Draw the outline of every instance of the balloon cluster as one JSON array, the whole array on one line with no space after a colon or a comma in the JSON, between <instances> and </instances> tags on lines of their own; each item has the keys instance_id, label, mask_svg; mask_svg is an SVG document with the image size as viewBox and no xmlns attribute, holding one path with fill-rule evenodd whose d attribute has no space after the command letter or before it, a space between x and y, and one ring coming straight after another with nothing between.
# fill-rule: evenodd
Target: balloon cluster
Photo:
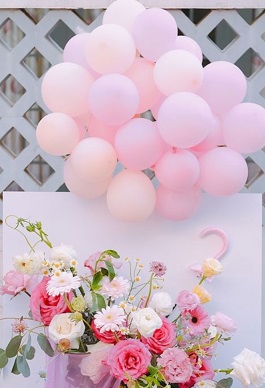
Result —
<instances>
[{"instance_id":1,"label":"balloon cluster","mask_svg":"<svg viewBox=\"0 0 265 388\"><path fill-rule=\"evenodd\" d=\"M217 61L202 67L202 51L194 40L184 36L179 36L176 21L168 11L156 7L147 9L137 0L117 0L109 6L104 14L102 24L90 33L80 33L69 40L63 52L63 62L51 67L43 77L41 93L44 101L51 112L40 121L36 131L37 141L42 149L53 155L68 155L65 165L64 176L66 187L76 195L90 199L106 194L107 207L113 216L124 221L140 221L146 219L155 209L161 216L174 220L182 220L192 216L199 207L202 191L218 196L229 196L241 190L247 180L248 170L245 159L241 154L254 152L265 146L265 108L253 103L243 102L247 89L246 78L238 67L226 61ZM147 169L153 170L159 184L156 188L145 173ZM117 173L117 163L121 164L123 169Z\"/></svg>"}]
</instances>

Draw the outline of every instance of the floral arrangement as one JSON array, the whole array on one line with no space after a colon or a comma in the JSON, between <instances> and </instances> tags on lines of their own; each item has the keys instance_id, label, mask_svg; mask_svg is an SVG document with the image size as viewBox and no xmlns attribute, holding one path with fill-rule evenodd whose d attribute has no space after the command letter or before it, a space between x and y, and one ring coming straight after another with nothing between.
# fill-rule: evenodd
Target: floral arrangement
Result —
<instances>
[{"instance_id":1,"label":"floral arrangement","mask_svg":"<svg viewBox=\"0 0 265 388\"><path fill-rule=\"evenodd\" d=\"M30 361L35 355L35 349L31 340L33 334L37 334L37 344L51 358L39 373L40 377L47 379L47 366L63 354L84 354L79 366L81 375L87 377L93 386L102 387L101 382L110 377L116 387L139 388L163 387L194 388L229 388L233 381L231 375L241 380L243 386L253 385L258 386L265 382L265 361L258 353L245 349L236 356L228 369L214 370L211 361L216 354L218 344L230 340L236 327L232 319L221 312L210 316L204 306L212 298L203 285L206 280L222 273L223 268L219 260L209 258L202 261L199 280L192 290L183 290L172 298L168 293L162 290L167 268L162 262L151 261L147 276L145 280L141 260L120 259L119 254L112 249L94 253L84 261L87 273L81 276L78 272L77 254L72 246L64 245L53 247L40 222L32 222L26 219L17 217L14 227L9 224L9 216L6 220L8 225L22 234L29 245L30 252L13 257L13 269L4 276L1 293L16 297L23 293L29 295L29 313L17 318L2 318L12 320L12 336L5 349L0 349L0 368L3 369L8 363L13 361L12 373L21 374L27 378L30 374ZM120 277L117 271L123 265L128 265L128 278ZM49 254L35 249L40 242L45 243L49 248ZM28 233L37 236L37 240L33 245L27 236ZM217 380L218 373L225 373L224 378Z\"/></svg>"}]
</instances>

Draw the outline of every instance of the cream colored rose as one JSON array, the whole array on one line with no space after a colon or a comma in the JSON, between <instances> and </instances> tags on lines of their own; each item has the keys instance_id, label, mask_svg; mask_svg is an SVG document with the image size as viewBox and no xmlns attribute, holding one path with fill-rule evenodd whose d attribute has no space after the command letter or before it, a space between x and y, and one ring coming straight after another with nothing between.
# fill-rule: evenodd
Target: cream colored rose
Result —
<instances>
[{"instance_id":1,"label":"cream colored rose","mask_svg":"<svg viewBox=\"0 0 265 388\"><path fill-rule=\"evenodd\" d=\"M109 368L102 361L107 357L109 350L115 345L106 343L100 341L94 345L88 346L88 350L90 354L83 358L80 365L81 373L86 376L90 377L94 384L98 384L103 377L109 373Z\"/></svg>"},{"instance_id":2,"label":"cream colored rose","mask_svg":"<svg viewBox=\"0 0 265 388\"><path fill-rule=\"evenodd\" d=\"M207 258L209 259L205 259L202 264L202 272L203 276L207 278L210 277L220 274L223 270L223 267L219 260L212 258Z\"/></svg>"},{"instance_id":3,"label":"cream colored rose","mask_svg":"<svg viewBox=\"0 0 265 388\"><path fill-rule=\"evenodd\" d=\"M232 362L233 370L231 374L238 378L245 387L252 385L258 386L262 385L265 381L265 360L257 353L246 348L241 352L241 353L234 358L234 362Z\"/></svg>"},{"instance_id":4,"label":"cream colored rose","mask_svg":"<svg viewBox=\"0 0 265 388\"><path fill-rule=\"evenodd\" d=\"M79 347L80 337L84 334L85 328L83 321L79 321L77 322L71 319L72 313L61 313L63 314L55 315L52 319L48 328L50 338L57 344L61 339L68 339L71 344L71 349L78 349Z\"/></svg>"},{"instance_id":5,"label":"cream colored rose","mask_svg":"<svg viewBox=\"0 0 265 388\"><path fill-rule=\"evenodd\" d=\"M156 329L160 328L162 325L162 321L158 314L152 309L152 308L148 307L147 308L143 308L136 311L132 313L133 321L133 326L135 326L141 335L147 338L147 337L151 337Z\"/></svg>"},{"instance_id":6,"label":"cream colored rose","mask_svg":"<svg viewBox=\"0 0 265 388\"><path fill-rule=\"evenodd\" d=\"M151 300L149 304L149 307L153 308L158 315L164 316L168 315L172 312L173 304L171 296L168 293L164 292L156 292L158 293L154 293L153 298L152 296Z\"/></svg>"},{"instance_id":7,"label":"cream colored rose","mask_svg":"<svg viewBox=\"0 0 265 388\"><path fill-rule=\"evenodd\" d=\"M192 292L196 294L199 298L200 299L200 303L203 304L209 302L211 300L211 296L209 292L203 287L201 285L197 285L193 288Z\"/></svg>"}]
</instances>

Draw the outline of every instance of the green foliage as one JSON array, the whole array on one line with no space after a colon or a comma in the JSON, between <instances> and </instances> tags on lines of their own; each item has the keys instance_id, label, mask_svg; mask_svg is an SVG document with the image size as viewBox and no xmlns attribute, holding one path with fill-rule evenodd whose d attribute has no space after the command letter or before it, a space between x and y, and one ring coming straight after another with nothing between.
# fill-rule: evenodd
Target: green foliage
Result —
<instances>
[{"instance_id":1,"label":"green foliage","mask_svg":"<svg viewBox=\"0 0 265 388\"><path fill-rule=\"evenodd\" d=\"M7 358L6 353L4 349L0 348L0 369L4 368L7 365L8 361L8 356Z\"/></svg>"},{"instance_id":2,"label":"green foliage","mask_svg":"<svg viewBox=\"0 0 265 388\"><path fill-rule=\"evenodd\" d=\"M30 369L26 359L24 356L17 356L17 368L20 373L26 378L30 376Z\"/></svg>"},{"instance_id":3,"label":"green foliage","mask_svg":"<svg viewBox=\"0 0 265 388\"><path fill-rule=\"evenodd\" d=\"M108 272L109 280L112 281L115 276L115 271L113 266L111 262L107 260L104 260L104 262L108 270Z\"/></svg>"},{"instance_id":4,"label":"green foliage","mask_svg":"<svg viewBox=\"0 0 265 388\"><path fill-rule=\"evenodd\" d=\"M94 312L103 309L101 308L106 308L106 303L104 297L100 294L93 292L92 293L92 309L91 307L92 312Z\"/></svg>"},{"instance_id":5,"label":"green foliage","mask_svg":"<svg viewBox=\"0 0 265 388\"><path fill-rule=\"evenodd\" d=\"M6 348L6 356L9 358L15 357L17 354L19 350L21 343L23 337L21 335L17 335L17 336L11 338L11 339Z\"/></svg>"},{"instance_id":6,"label":"green foliage","mask_svg":"<svg viewBox=\"0 0 265 388\"><path fill-rule=\"evenodd\" d=\"M218 382L217 383L216 388L229 388L231 387L233 383L233 379L230 377L223 379Z\"/></svg>"},{"instance_id":7,"label":"green foliage","mask_svg":"<svg viewBox=\"0 0 265 388\"><path fill-rule=\"evenodd\" d=\"M53 357L54 355L54 351L50 344L49 340L47 338L44 334L38 334L37 339L38 343L40 347L49 357Z\"/></svg>"},{"instance_id":8,"label":"green foliage","mask_svg":"<svg viewBox=\"0 0 265 388\"><path fill-rule=\"evenodd\" d=\"M106 254L115 258L120 258L119 254L114 250L107 250L102 253L105 254Z\"/></svg>"}]
</instances>

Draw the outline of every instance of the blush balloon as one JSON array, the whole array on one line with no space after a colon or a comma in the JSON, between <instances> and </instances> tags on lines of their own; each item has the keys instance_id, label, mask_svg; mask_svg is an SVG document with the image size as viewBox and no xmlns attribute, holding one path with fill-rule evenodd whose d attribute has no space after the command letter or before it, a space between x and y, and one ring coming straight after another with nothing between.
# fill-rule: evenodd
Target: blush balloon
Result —
<instances>
[{"instance_id":1,"label":"blush balloon","mask_svg":"<svg viewBox=\"0 0 265 388\"><path fill-rule=\"evenodd\" d=\"M172 150L165 153L160 159L157 163L155 167L155 173L158 180L165 188L171 191L186 191L192 188L198 180L200 171L199 163L196 157L190 152L186 150Z\"/></svg>"},{"instance_id":2,"label":"blush balloon","mask_svg":"<svg viewBox=\"0 0 265 388\"><path fill-rule=\"evenodd\" d=\"M56 112L61 112L73 117L75 117L86 113L89 109L87 96L94 79L88 70L77 64L68 62L66 63L60 63L50 68L44 76L41 87L41 92L44 102L51 111Z\"/></svg>"},{"instance_id":3,"label":"blush balloon","mask_svg":"<svg viewBox=\"0 0 265 388\"><path fill-rule=\"evenodd\" d=\"M224 61L216 61L205 66L203 72L203 82L200 89L196 93L207 101L212 111L218 116L222 116L223 114L234 106L242 102L246 95L247 87L247 81L242 71L237 66L232 63Z\"/></svg>"},{"instance_id":4,"label":"blush balloon","mask_svg":"<svg viewBox=\"0 0 265 388\"><path fill-rule=\"evenodd\" d=\"M89 122L87 129L88 135L92 137L98 137L103 139L107 141L112 145L114 145L115 136L119 127L111 126L109 126L97 119L92 115Z\"/></svg>"},{"instance_id":5,"label":"blush balloon","mask_svg":"<svg viewBox=\"0 0 265 388\"><path fill-rule=\"evenodd\" d=\"M115 24L120 25L125 28L131 33L133 23L135 19L138 14L145 10L145 7L139 2L135 0L116 0L108 6L103 16L102 24Z\"/></svg>"},{"instance_id":6,"label":"blush balloon","mask_svg":"<svg viewBox=\"0 0 265 388\"><path fill-rule=\"evenodd\" d=\"M174 147L181 148L190 148L201 142L208 134L213 124L212 113L207 103L200 97L192 93L186 92L179 93L176 93L168 97L162 104L159 110L157 120L158 128L161 136L165 142Z\"/></svg>"},{"instance_id":7,"label":"blush balloon","mask_svg":"<svg viewBox=\"0 0 265 388\"><path fill-rule=\"evenodd\" d=\"M223 145L224 143L222 133L221 122L219 118L217 116L213 115L213 124L208 134L204 140L198 144L193 147L189 149L193 152L205 152L218 146L219 145Z\"/></svg>"},{"instance_id":8,"label":"blush balloon","mask_svg":"<svg viewBox=\"0 0 265 388\"><path fill-rule=\"evenodd\" d=\"M80 141L77 145L73 150L71 154L71 163L75 174L81 179L88 182L96 182L104 180L108 178L113 173L117 163L117 158L116 153L114 149L110 143L103 139L94 137L90 137Z\"/></svg>"},{"instance_id":9,"label":"blush balloon","mask_svg":"<svg viewBox=\"0 0 265 388\"><path fill-rule=\"evenodd\" d=\"M156 194L154 186L148 177L142 172L135 172L128 170L124 170L114 176L114 177L107 191L107 205L110 212L114 217L122 221L133 222L143 221L151 215L154 209L156 200Z\"/></svg>"},{"instance_id":10,"label":"blush balloon","mask_svg":"<svg viewBox=\"0 0 265 388\"><path fill-rule=\"evenodd\" d=\"M202 51L198 43L193 39L189 37L185 36L177 36L175 43L175 49L180 50L184 50L188 51L197 57L197 58L202 64L203 56Z\"/></svg>"},{"instance_id":11,"label":"blush balloon","mask_svg":"<svg viewBox=\"0 0 265 388\"><path fill-rule=\"evenodd\" d=\"M71 157L69 157L66 162L64 166L64 181L69 191L78 196L87 199L94 199L99 197L105 194L112 180L112 176L110 176L105 179L101 181L95 182L88 182L81 179L76 175L71 163Z\"/></svg>"},{"instance_id":12,"label":"blush balloon","mask_svg":"<svg viewBox=\"0 0 265 388\"><path fill-rule=\"evenodd\" d=\"M223 116L222 125L224 141L227 146L241 153L252 153L262 149L265 145L265 109L259 105L252 103L241 103L232 108Z\"/></svg>"},{"instance_id":13,"label":"blush balloon","mask_svg":"<svg viewBox=\"0 0 265 388\"><path fill-rule=\"evenodd\" d=\"M91 87L89 93L89 105L92 113L97 119L102 121L105 124L111 126L118 126L123 124L130 120L137 112L139 104L139 94L135 85L128 77L120 74L109 74L101 77L96 80Z\"/></svg>"},{"instance_id":14,"label":"blush balloon","mask_svg":"<svg viewBox=\"0 0 265 388\"><path fill-rule=\"evenodd\" d=\"M86 56L89 66L97 72L101 74L122 73L129 69L135 59L136 53L136 48L132 36L126 29L121 26L113 24L105 24L94 29L88 36L86 48Z\"/></svg>"},{"instance_id":15,"label":"blush balloon","mask_svg":"<svg viewBox=\"0 0 265 388\"><path fill-rule=\"evenodd\" d=\"M199 207L201 200L201 193L200 189L196 186L187 191L179 192L174 192L167 189L161 185L159 185L156 192L157 196L156 202L156 206L155 210L161 216L174 221L182 221L191 217L196 213Z\"/></svg>"},{"instance_id":16,"label":"blush balloon","mask_svg":"<svg viewBox=\"0 0 265 388\"><path fill-rule=\"evenodd\" d=\"M121 126L117 133L115 139L115 147L119 161L128 169L135 171L147 169L156 163L162 155L164 150L164 143L159 134L156 123L144 118L136 118Z\"/></svg>"},{"instance_id":17,"label":"blush balloon","mask_svg":"<svg viewBox=\"0 0 265 388\"><path fill-rule=\"evenodd\" d=\"M36 135L37 141L40 147L45 151L51 154L60 156L70 154L73 149L79 141L80 137L79 130L78 126L72 117L68 116L63 113L57 112L55 113L51 113L47 115L41 119L37 126L36 131Z\"/></svg>"},{"instance_id":18,"label":"blush balloon","mask_svg":"<svg viewBox=\"0 0 265 388\"><path fill-rule=\"evenodd\" d=\"M162 55L157 61L154 67L154 79L157 86L160 91L167 96L177 92L196 92L200 87L203 80L203 68L201 63L196 56L189 52L184 50L171 50Z\"/></svg>"},{"instance_id":19,"label":"blush balloon","mask_svg":"<svg viewBox=\"0 0 265 388\"><path fill-rule=\"evenodd\" d=\"M247 164L243 156L235 150L225 147L218 147L205 153L199 157L200 173L199 183L204 191L212 195L219 196L226 196L235 194L242 189L247 179L248 173L248 169Z\"/></svg>"},{"instance_id":20,"label":"blush balloon","mask_svg":"<svg viewBox=\"0 0 265 388\"><path fill-rule=\"evenodd\" d=\"M174 49L177 32L177 25L173 16L168 12L160 8L153 7L145 10L136 17L132 27L132 33L137 49L142 56L148 60L155 62L161 55L170 50Z\"/></svg>"}]
</instances>

